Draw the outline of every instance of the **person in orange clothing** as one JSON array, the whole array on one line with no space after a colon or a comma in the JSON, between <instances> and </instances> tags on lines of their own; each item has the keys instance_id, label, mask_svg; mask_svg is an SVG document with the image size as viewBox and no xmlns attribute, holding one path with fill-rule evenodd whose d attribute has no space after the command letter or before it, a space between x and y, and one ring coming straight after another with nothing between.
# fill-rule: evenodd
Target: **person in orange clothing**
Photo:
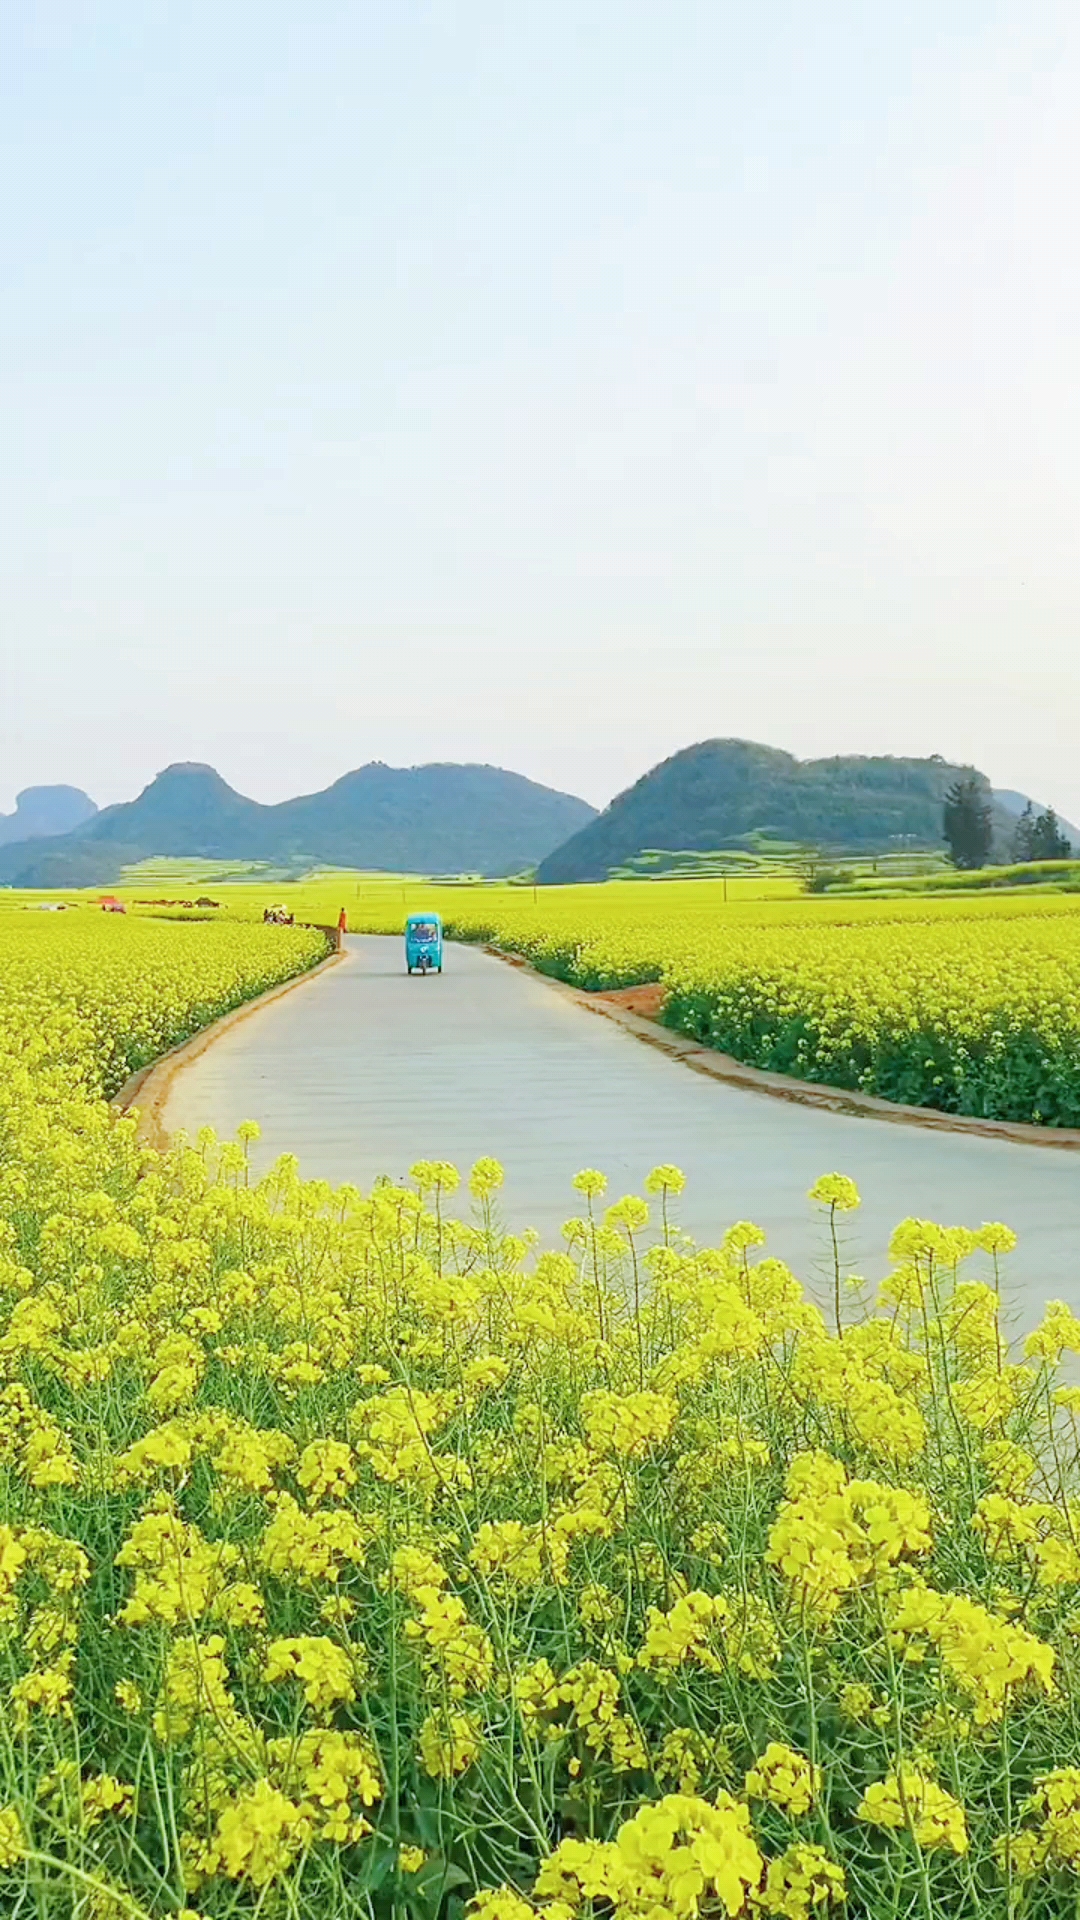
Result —
<instances>
[{"instance_id":1,"label":"person in orange clothing","mask_svg":"<svg viewBox=\"0 0 1080 1920\"><path fill-rule=\"evenodd\" d=\"M337 924L339 939L339 944L341 939L347 931L347 912L344 906L340 910Z\"/></svg>"}]
</instances>

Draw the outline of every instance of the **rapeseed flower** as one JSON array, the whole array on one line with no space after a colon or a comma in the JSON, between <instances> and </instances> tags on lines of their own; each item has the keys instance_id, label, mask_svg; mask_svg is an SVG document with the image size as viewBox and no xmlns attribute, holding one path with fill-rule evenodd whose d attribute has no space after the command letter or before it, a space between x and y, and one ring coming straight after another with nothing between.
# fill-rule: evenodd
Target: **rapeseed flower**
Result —
<instances>
[{"instance_id":1,"label":"rapeseed flower","mask_svg":"<svg viewBox=\"0 0 1080 1920\"><path fill-rule=\"evenodd\" d=\"M418 1746L425 1770L432 1778L450 1780L464 1772L477 1760L482 1748L481 1732L475 1718L464 1712L454 1711L429 1714L420 1728Z\"/></svg>"},{"instance_id":2,"label":"rapeseed flower","mask_svg":"<svg viewBox=\"0 0 1080 1920\"><path fill-rule=\"evenodd\" d=\"M804 1756L782 1743L773 1741L769 1743L762 1754L745 1776L745 1790L748 1796L762 1799L796 1818L806 1813L821 1790L821 1771Z\"/></svg>"},{"instance_id":3,"label":"rapeseed flower","mask_svg":"<svg viewBox=\"0 0 1080 1920\"><path fill-rule=\"evenodd\" d=\"M1032 1685L1052 1694L1055 1650L1022 1627L1001 1618L963 1594L941 1594L917 1583L902 1590L890 1603L887 1616L895 1643L908 1657L920 1658L921 1640L927 1640L939 1650L944 1667L973 1704L975 1723L985 1726L1002 1718L1011 1689Z\"/></svg>"},{"instance_id":4,"label":"rapeseed flower","mask_svg":"<svg viewBox=\"0 0 1080 1920\"><path fill-rule=\"evenodd\" d=\"M286 1872L311 1839L312 1823L309 1814L263 1778L220 1811L212 1843L199 1855L197 1863L200 1878L220 1872L233 1879L248 1881L255 1888L263 1888Z\"/></svg>"},{"instance_id":5,"label":"rapeseed flower","mask_svg":"<svg viewBox=\"0 0 1080 1920\"><path fill-rule=\"evenodd\" d=\"M643 1807L621 1826L613 1843L565 1839L540 1869L534 1891L577 1909L587 1900L607 1900L616 1915L644 1917L664 1913L690 1920L706 1891L714 1893L727 1915L741 1914L763 1871L763 1860L750 1832L748 1810L723 1794L715 1805L692 1796L672 1795Z\"/></svg>"},{"instance_id":6,"label":"rapeseed flower","mask_svg":"<svg viewBox=\"0 0 1080 1920\"><path fill-rule=\"evenodd\" d=\"M0 1808L0 1870L7 1871L23 1858L27 1850L27 1841L20 1814L13 1805Z\"/></svg>"},{"instance_id":7,"label":"rapeseed flower","mask_svg":"<svg viewBox=\"0 0 1080 1920\"><path fill-rule=\"evenodd\" d=\"M787 1920L808 1920L808 1916L821 1911L830 1904L843 1902L848 1894L844 1870L832 1860L821 1846L813 1843L795 1842L775 1859L769 1862L763 1887L754 1899L762 1912L782 1916Z\"/></svg>"},{"instance_id":8,"label":"rapeseed flower","mask_svg":"<svg viewBox=\"0 0 1080 1920\"><path fill-rule=\"evenodd\" d=\"M599 1388L583 1400L581 1409L589 1444L599 1453L612 1453L626 1458L640 1459L668 1438L678 1416L678 1403L669 1396L643 1391L620 1396Z\"/></svg>"},{"instance_id":9,"label":"rapeseed flower","mask_svg":"<svg viewBox=\"0 0 1080 1920\"><path fill-rule=\"evenodd\" d=\"M269 1684L293 1676L299 1681L308 1705L321 1713L340 1703L355 1700L355 1683L362 1666L356 1649L343 1649L324 1636L295 1636L274 1641L268 1647L263 1676Z\"/></svg>"},{"instance_id":10,"label":"rapeseed flower","mask_svg":"<svg viewBox=\"0 0 1080 1920\"><path fill-rule=\"evenodd\" d=\"M883 1780L868 1787L857 1809L858 1817L871 1824L890 1829L909 1828L918 1844L925 1849L947 1848L959 1854L967 1853L969 1843L964 1809L956 1799L916 1767L904 1766L893 1771Z\"/></svg>"}]
</instances>

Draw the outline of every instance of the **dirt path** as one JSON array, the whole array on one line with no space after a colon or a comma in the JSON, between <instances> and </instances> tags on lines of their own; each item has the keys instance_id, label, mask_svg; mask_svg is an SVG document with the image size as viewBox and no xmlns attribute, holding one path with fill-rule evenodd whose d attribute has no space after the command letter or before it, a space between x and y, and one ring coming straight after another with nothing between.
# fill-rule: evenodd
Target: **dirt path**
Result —
<instances>
[{"instance_id":1,"label":"dirt path","mask_svg":"<svg viewBox=\"0 0 1080 1920\"><path fill-rule=\"evenodd\" d=\"M367 1187L379 1172L401 1177L419 1157L450 1158L464 1169L480 1154L495 1153L506 1165L505 1214L514 1227L534 1224L550 1244L564 1219L579 1209L569 1179L583 1165L599 1166L609 1174L611 1198L637 1187L653 1163L673 1160L689 1175L679 1217L695 1238L713 1241L734 1218L752 1218L768 1230L770 1248L808 1279L824 1253L822 1230L804 1196L819 1173L838 1169L857 1179L865 1206L847 1221L848 1251L857 1268L873 1278L884 1271L887 1236L898 1219L910 1213L950 1223L1004 1219L1022 1235L1010 1265L1011 1286L1029 1320L1049 1295L1080 1305L1080 1163L1074 1155L1008 1141L944 1134L790 1104L697 1074L524 971L469 947L449 946L444 975L407 978L398 939L351 938L347 959L302 992L284 996L235 1026L174 1075L161 1117L169 1128L213 1125L225 1135L250 1116L263 1125L256 1162L263 1166L283 1151L297 1154L306 1173Z\"/></svg>"}]
</instances>

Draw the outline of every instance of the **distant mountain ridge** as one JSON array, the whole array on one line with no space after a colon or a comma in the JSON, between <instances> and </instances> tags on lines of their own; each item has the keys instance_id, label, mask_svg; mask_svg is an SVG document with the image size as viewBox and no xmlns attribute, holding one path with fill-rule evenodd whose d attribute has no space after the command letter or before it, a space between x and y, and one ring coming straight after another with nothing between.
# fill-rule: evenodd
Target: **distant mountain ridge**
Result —
<instances>
[{"instance_id":1,"label":"distant mountain ridge","mask_svg":"<svg viewBox=\"0 0 1080 1920\"><path fill-rule=\"evenodd\" d=\"M737 846L752 834L765 833L781 841L809 843L829 852L866 853L893 851L902 846L936 848L942 844L942 810L945 791L960 775L973 773L991 791L985 775L940 759L850 756L804 761L781 750L738 739L713 739L688 747L652 769L539 865L537 880L545 885L599 880L644 849L711 850Z\"/></svg>"},{"instance_id":2,"label":"distant mountain ridge","mask_svg":"<svg viewBox=\"0 0 1080 1920\"><path fill-rule=\"evenodd\" d=\"M15 812L9 815L0 814L0 845L68 834L82 825L97 813L96 803L80 789L68 784L32 786L17 794Z\"/></svg>"},{"instance_id":3,"label":"distant mountain ridge","mask_svg":"<svg viewBox=\"0 0 1080 1920\"><path fill-rule=\"evenodd\" d=\"M399 770L374 761L347 774L321 792L266 806L235 792L211 766L187 762L166 767L134 801L111 806L45 846L26 840L0 848L0 883L34 888L113 884L123 867L151 857L172 856L319 864L423 872L473 872L496 875L532 866L591 819L596 811L585 802L494 766L439 763Z\"/></svg>"},{"instance_id":4,"label":"distant mountain ridge","mask_svg":"<svg viewBox=\"0 0 1080 1920\"><path fill-rule=\"evenodd\" d=\"M135 800L101 810L77 787L30 787L18 795L15 814L0 817L0 882L33 888L114 884L123 868L149 858L168 856L268 863L276 867L319 864L430 872L510 873L539 864L538 879L545 883L601 879L649 847L694 853L752 844L753 835L806 843L837 854L941 847L944 791L960 775L977 771L941 760L855 756L803 761L778 749L734 739L698 742L652 769L599 814L585 802L492 766L437 763L401 770L375 761L346 774L326 789L266 807L235 791L211 766L178 762L160 773ZM975 772L993 802L994 860L1011 860L1014 828L1029 798L1011 789L991 790L985 775ZM1080 853L1080 830L1061 818L1060 825Z\"/></svg>"}]
</instances>

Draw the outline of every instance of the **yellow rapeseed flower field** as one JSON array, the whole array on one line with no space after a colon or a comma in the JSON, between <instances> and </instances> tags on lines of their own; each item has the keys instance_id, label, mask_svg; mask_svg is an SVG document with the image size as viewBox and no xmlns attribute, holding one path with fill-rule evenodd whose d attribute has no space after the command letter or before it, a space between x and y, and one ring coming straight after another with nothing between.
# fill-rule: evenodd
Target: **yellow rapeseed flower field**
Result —
<instances>
[{"instance_id":1,"label":"yellow rapeseed flower field","mask_svg":"<svg viewBox=\"0 0 1080 1920\"><path fill-rule=\"evenodd\" d=\"M0 1011L6 1028L18 1021L36 1058L76 1065L93 1089L111 1095L130 1074L236 1005L322 959L329 949L325 937L311 928L259 929L226 923L185 928L163 919L112 916L85 904L73 912L58 916L0 907Z\"/></svg>"},{"instance_id":2,"label":"yellow rapeseed flower field","mask_svg":"<svg viewBox=\"0 0 1080 1920\"><path fill-rule=\"evenodd\" d=\"M1059 1369L1080 1347L1080 1320L1056 1304L1018 1355L1002 1332L998 1282L1013 1236L902 1222L878 1303L856 1312L837 1285L828 1324L748 1222L701 1250L678 1234L679 1169L659 1164L643 1195L609 1196L602 1172L583 1170L558 1250L500 1229L500 1165L416 1164L409 1185L333 1190L284 1160L256 1182L245 1149L207 1135L155 1154L102 1096L144 1054L321 949L302 931L0 915L0 1911L42 1920L208 1920L323 1914L327 1920L546 1920L785 1916L1051 1916L1074 1911L1080 1882L1080 1392ZM807 1198L823 1217L859 1204L852 1182L832 1173Z\"/></svg>"}]
</instances>

